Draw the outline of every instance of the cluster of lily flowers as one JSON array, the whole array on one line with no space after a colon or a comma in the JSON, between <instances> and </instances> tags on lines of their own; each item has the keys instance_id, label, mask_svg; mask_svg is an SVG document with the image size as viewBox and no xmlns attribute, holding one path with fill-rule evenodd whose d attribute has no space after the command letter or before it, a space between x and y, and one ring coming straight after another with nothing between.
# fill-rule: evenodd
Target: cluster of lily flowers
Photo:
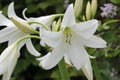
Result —
<instances>
[{"instance_id":1,"label":"cluster of lily flowers","mask_svg":"<svg viewBox=\"0 0 120 80\"><path fill-rule=\"evenodd\" d=\"M56 14L38 17L36 18L33 17L27 18L25 15L26 8L24 11L23 9L23 15L24 19L21 18L16 15L14 8L14 3L12 2L8 7L8 13L7 11L8 18L3 15L1 10L0 15L0 26L6 26L6 27L0 30L0 43L7 42L8 40L8 47L1 53L0 58L0 75L3 75L3 80L10 80L10 78L12 74L18 59L20 55L20 50L25 44L27 48L27 49L31 55L38 57L37 60L40 61L39 66L43 67L46 70L50 69L54 67L59 63L62 58L64 58L65 62L70 65L76 68L77 70L82 69L83 72L88 79L89 80L93 80L93 76L92 69L90 61L90 56L85 49L85 47L98 48L105 48L106 46L106 42L102 39L94 35L95 32L98 27L98 20L94 19L82 22L76 22L76 17L75 19L73 4L70 4L67 8L64 14ZM51 51L43 57L34 47L32 43L31 38L38 39L40 39L40 43L44 44L52 48L52 51ZM58 21L55 21L56 16L58 19L59 17ZM35 29L39 28L39 31Z\"/></svg>"}]
</instances>

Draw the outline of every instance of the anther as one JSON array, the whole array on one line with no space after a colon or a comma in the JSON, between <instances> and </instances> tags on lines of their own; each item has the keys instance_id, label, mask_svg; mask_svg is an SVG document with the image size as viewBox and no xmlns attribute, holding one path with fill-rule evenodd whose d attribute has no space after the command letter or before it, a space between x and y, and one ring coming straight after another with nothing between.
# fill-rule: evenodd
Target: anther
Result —
<instances>
[{"instance_id":1,"label":"anther","mask_svg":"<svg viewBox=\"0 0 120 80\"><path fill-rule=\"evenodd\" d=\"M72 35L70 34L66 34L66 43L67 43L71 45L71 39Z\"/></svg>"}]
</instances>

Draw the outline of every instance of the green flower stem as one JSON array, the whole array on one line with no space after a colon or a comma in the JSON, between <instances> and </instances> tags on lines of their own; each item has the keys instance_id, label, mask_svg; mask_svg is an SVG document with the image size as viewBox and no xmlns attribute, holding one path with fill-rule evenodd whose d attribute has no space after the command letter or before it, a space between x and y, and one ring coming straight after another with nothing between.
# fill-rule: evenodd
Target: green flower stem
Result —
<instances>
[{"instance_id":1,"label":"green flower stem","mask_svg":"<svg viewBox=\"0 0 120 80\"><path fill-rule=\"evenodd\" d=\"M34 23L42 25L46 30L50 30L47 25L46 25L39 21L35 20L31 20L27 21L28 23L29 24L33 24ZM53 17L59 17L65 15L63 14L57 14L53 15Z\"/></svg>"},{"instance_id":2,"label":"green flower stem","mask_svg":"<svg viewBox=\"0 0 120 80\"><path fill-rule=\"evenodd\" d=\"M35 20L31 20L27 22L29 23L27 24L33 24L34 23L42 25L45 29L49 30L48 26L44 24L41 22L39 22Z\"/></svg>"},{"instance_id":3,"label":"green flower stem","mask_svg":"<svg viewBox=\"0 0 120 80\"><path fill-rule=\"evenodd\" d=\"M70 80L68 72L66 66L66 62L65 64L64 57L59 63L58 65L60 73L62 79L60 80Z\"/></svg>"},{"instance_id":4,"label":"green flower stem","mask_svg":"<svg viewBox=\"0 0 120 80\"><path fill-rule=\"evenodd\" d=\"M16 41L17 43L18 44L24 40L29 38L33 38L40 39L40 37L38 36L33 36L29 35L31 36L26 36L22 37Z\"/></svg>"},{"instance_id":5,"label":"green flower stem","mask_svg":"<svg viewBox=\"0 0 120 80\"><path fill-rule=\"evenodd\" d=\"M93 61L93 69L96 79L97 80L102 80L99 70L96 60L95 58Z\"/></svg>"},{"instance_id":6,"label":"green flower stem","mask_svg":"<svg viewBox=\"0 0 120 80\"><path fill-rule=\"evenodd\" d=\"M64 16L64 14L54 14L54 17L57 17Z\"/></svg>"}]
</instances>

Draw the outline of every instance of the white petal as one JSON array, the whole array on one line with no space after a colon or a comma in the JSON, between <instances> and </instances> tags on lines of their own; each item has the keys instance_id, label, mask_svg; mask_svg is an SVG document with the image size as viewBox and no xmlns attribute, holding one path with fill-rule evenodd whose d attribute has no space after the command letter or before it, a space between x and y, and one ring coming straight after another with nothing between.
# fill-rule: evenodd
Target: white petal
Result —
<instances>
[{"instance_id":1,"label":"white petal","mask_svg":"<svg viewBox=\"0 0 120 80\"><path fill-rule=\"evenodd\" d=\"M41 40L40 43L41 46L46 47L46 43L45 45L44 41Z\"/></svg>"},{"instance_id":2,"label":"white petal","mask_svg":"<svg viewBox=\"0 0 120 80\"><path fill-rule=\"evenodd\" d=\"M90 59L93 59L97 57L95 56L93 56L89 55Z\"/></svg>"},{"instance_id":3,"label":"white petal","mask_svg":"<svg viewBox=\"0 0 120 80\"><path fill-rule=\"evenodd\" d=\"M12 37L10 38L9 39L8 45L10 45L14 42L20 38L24 36L25 36L29 35L25 33L18 29L15 30L17 31L14 31L10 36Z\"/></svg>"},{"instance_id":4,"label":"white petal","mask_svg":"<svg viewBox=\"0 0 120 80\"><path fill-rule=\"evenodd\" d=\"M70 5L69 5L64 15L61 26L61 27L65 28L63 27L70 26L72 24L73 24L77 23L75 22L75 18L74 13L73 4L72 4Z\"/></svg>"},{"instance_id":5,"label":"white petal","mask_svg":"<svg viewBox=\"0 0 120 80\"><path fill-rule=\"evenodd\" d=\"M14 27L14 24L7 18L2 14L0 12L0 26L5 26Z\"/></svg>"},{"instance_id":6,"label":"white petal","mask_svg":"<svg viewBox=\"0 0 120 80\"><path fill-rule=\"evenodd\" d=\"M26 42L24 41L23 41L19 43L18 47L18 51L20 51L20 49L24 46ZM16 41L13 40L11 41L9 41L9 45L13 43L14 42ZM17 37L16 40L18 40Z\"/></svg>"},{"instance_id":7,"label":"white petal","mask_svg":"<svg viewBox=\"0 0 120 80\"><path fill-rule=\"evenodd\" d=\"M8 59L6 59L0 63L0 75L1 75L7 71L7 64L8 66L7 62L8 64Z\"/></svg>"},{"instance_id":8,"label":"white petal","mask_svg":"<svg viewBox=\"0 0 120 80\"><path fill-rule=\"evenodd\" d=\"M75 36L73 40L72 38L71 45L70 44L67 51L67 55L68 55L71 62L72 62L73 66L75 66L78 70L85 64L86 60L85 57L86 59L86 53L87 53L82 44L80 44L80 42Z\"/></svg>"},{"instance_id":9,"label":"white petal","mask_svg":"<svg viewBox=\"0 0 120 80\"><path fill-rule=\"evenodd\" d=\"M104 40L100 38L95 36L93 36L89 37L87 40L87 38L83 40L83 42L86 46L94 48L105 48L106 46L106 41L104 41Z\"/></svg>"},{"instance_id":10,"label":"white petal","mask_svg":"<svg viewBox=\"0 0 120 80\"><path fill-rule=\"evenodd\" d=\"M90 60L88 54L86 57L86 64L81 67L83 68L81 68L83 72L87 78L89 80L93 80L93 74L91 65Z\"/></svg>"},{"instance_id":11,"label":"white petal","mask_svg":"<svg viewBox=\"0 0 120 80\"><path fill-rule=\"evenodd\" d=\"M46 69L50 69L56 66L62 58L64 56L65 52L63 48L61 47L63 46L58 46L60 47L55 48L51 54L48 54L48 56L43 58L42 59L40 63L40 67L41 65L44 69L48 70Z\"/></svg>"},{"instance_id":12,"label":"white petal","mask_svg":"<svg viewBox=\"0 0 120 80\"><path fill-rule=\"evenodd\" d=\"M36 60L40 61L48 58L51 54L51 52L48 52L47 54L42 57L38 58L36 58Z\"/></svg>"},{"instance_id":13,"label":"white petal","mask_svg":"<svg viewBox=\"0 0 120 80\"><path fill-rule=\"evenodd\" d=\"M18 49L19 48L15 47L12 53L10 54L12 55L9 55L8 63L6 64L8 64L7 69L7 73L6 71L3 75L3 80L10 80L10 78L14 69L18 59Z\"/></svg>"},{"instance_id":14,"label":"white petal","mask_svg":"<svg viewBox=\"0 0 120 80\"><path fill-rule=\"evenodd\" d=\"M79 34L77 35L81 35L85 37L88 37L94 34L98 26L98 21L96 20L91 20L84 22L80 22L79 24L75 25L72 26L72 29L77 33Z\"/></svg>"},{"instance_id":15,"label":"white petal","mask_svg":"<svg viewBox=\"0 0 120 80\"><path fill-rule=\"evenodd\" d=\"M67 54L65 54L64 58L66 63L70 65L72 65L72 64Z\"/></svg>"},{"instance_id":16,"label":"white petal","mask_svg":"<svg viewBox=\"0 0 120 80\"><path fill-rule=\"evenodd\" d=\"M18 58L18 46L17 48L16 43L14 43L8 47L4 50L0 56L0 66L1 72L0 70L0 75L3 74L3 79L1 80L9 80L14 68Z\"/></svg>"},{"instance_id":17,"label":"white petal","mask_svg":"<svg viewBox=\"0 0 120 80\"><path fill-rule=\"evenodd\" d=\"M8 47L1 53L0 58L0 63L2 63L9 54L12 50L13 52L14 46L15 48L16 43L14 43Z\"/></svg>"},{"instance_id":18,"label":"white petal","mask_svg":"<svg viewBox=\"0 0 120 80\"><path fill-rule=\"evenodd\" d=\"M53 20L55 15L50 15L46 16L43 16L35 18L34 17L30 17L29 20L35 20L43 23L47 25L47 24Z\"/></svg>"},{"instance_id":19,"label":"white petal","mask_svg":"<svg viewBox=\"0 0 120 80\"><path fill-rule=\"evenodd\" d=\"M8 7L8 16L9 18L13 17L19 19L23 20L17 16L14 9L14 2L10 3L10 5Z\"/></svg>"},{"instance_id":20,"label":"white petal","mask_svg":"<svg viewBox=\"0 0 120 80\"><path fill-rule=\"evenodd\" d=\"M36 56L40 56L40 54L34 47L31 41L31 39L27 39L26 41L26 45L27 49L32 55Z\"/></svg>"},{"instance_id":21,"label":"white petal","mask_svg":"<svg viewBox=\"0 0 120 80\"><path fill-rule=\"evenodd\" d=\"M25 13L27 9L28 8L25 8L22 13L22 14L24 18L24 19L28 20L28 19L25 14Z\"/></svg>"},{"instance_id":22,"label":"white petal","mask_svg":"<svg viewBox=\"0 0 120 80\"><path fill-rule=\"evenodd\" d=\"M36 18L31 17L27 20L29 21L30 20L34 20L42 23L48 26L49 28L50 26L51 25L53 20L55 17L54 16L56 15L49 15L47 16L43 16ZM34 23L36 24L32 24L33 27L39 27L43 26L38 24Z\"/></svg>"},{"instance_id":23,"label":"white petal","mask_svg":"<svg viewBox=\"0 0 120 80\"><path fill-rule=\"evenodd\" d=\"M1 30L0 31L0 43L10 40L11 36L16 30L14 27L7 27Z\"/></svg>"},{"instance_id":24,"label":"white petal","mask_svg":"<svg viewBox=\"0 0 120 80\"><path fill-rule=\"evenodd\" d=\"M60 42L62 38L62 31L58 32L53 32L45 30L41 28L40 29L40 36L42 40L43 41L48 45L52 47L55 47L60 44Z\"/></svg>"},{"instance_id":25,"label":"white petal","mask_svg":"<svg viewBox=\"0 0 120 80\"><path fill-rule=\"evenodd\" d=\"M14 2L13 2L9 4L8 9L8 16L9 18L13 17L17 17L17 16L14 9Z\"/></svg>"}]
</instances>

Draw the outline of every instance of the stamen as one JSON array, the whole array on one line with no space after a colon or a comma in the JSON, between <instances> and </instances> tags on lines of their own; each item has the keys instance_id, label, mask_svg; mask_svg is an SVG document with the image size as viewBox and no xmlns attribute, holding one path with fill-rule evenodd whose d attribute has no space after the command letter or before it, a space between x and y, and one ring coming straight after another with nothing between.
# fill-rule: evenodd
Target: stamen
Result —
<instances>
[{"instance_id":1,"label":"stamen","mask_svg":"<svg viewBox=\"0 0 120 80\"><path fill-rule=\"evenodd\" d=\"M67 34L66 32L66 43L70 44L71 46L71 39L72 35L71 34Z\"/></svg>"},{"instance_id":2,"label":"stamen","mask_svg":"<svg viewBox=\"0 0 120 80\"><path fill-rule=\"evenodd\" d=\"M66 38L70 37L69 36L69 34L66 34Z\"/></svg>"},{"instance_id":3,"label":"stamen","mask_svg":"<svg viewBox=\"0 0 120 80\"><path fill-rule=\"evenodd\" d=\"M69 27L66 27L64 33L65 31L65 42L69 44L70 46L71 44L71 40L72 36L71 31Z\"/></svg>"}]
</instances>

